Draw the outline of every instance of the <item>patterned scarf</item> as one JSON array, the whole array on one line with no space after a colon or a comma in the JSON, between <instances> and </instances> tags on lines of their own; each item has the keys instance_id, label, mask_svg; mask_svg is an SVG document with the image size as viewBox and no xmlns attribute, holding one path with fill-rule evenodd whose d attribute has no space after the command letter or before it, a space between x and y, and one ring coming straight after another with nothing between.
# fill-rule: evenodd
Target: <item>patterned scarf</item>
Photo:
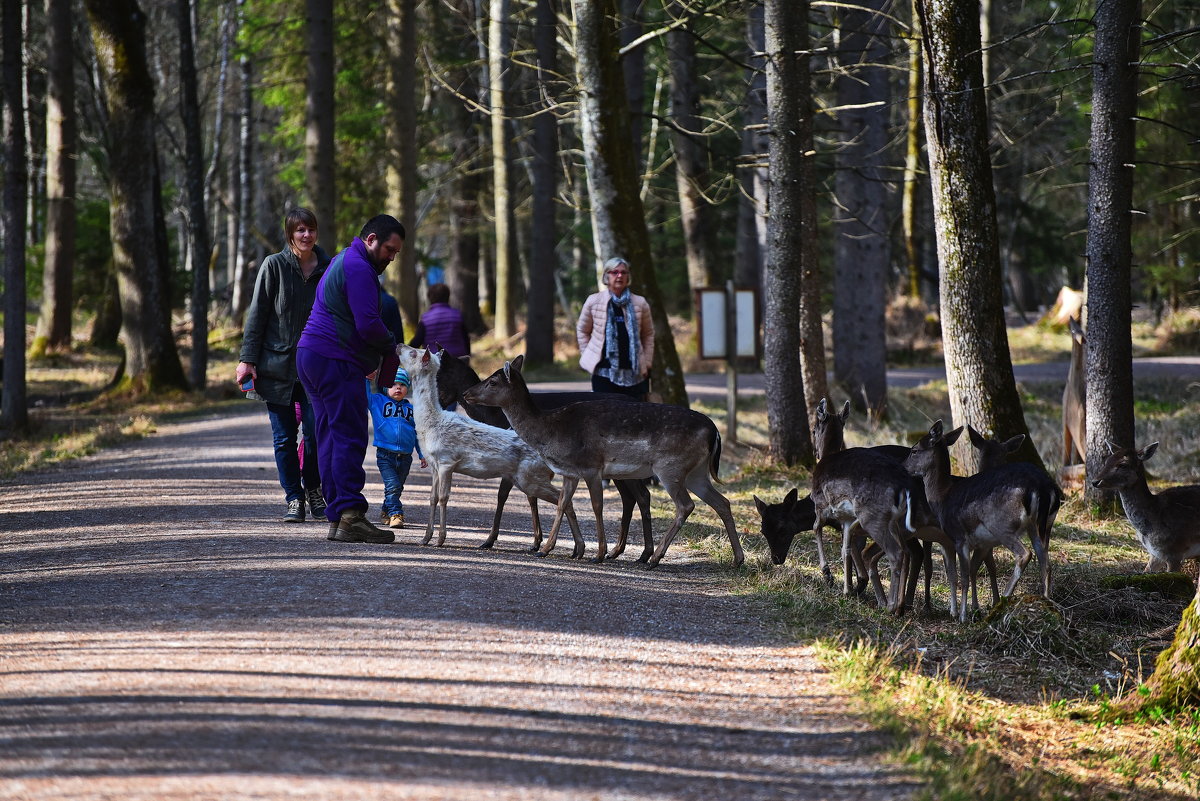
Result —
<instances>
[{"instance_id":1,"label":"patterned scarf","mask_svg":"<svg viewBox=\"0 0 1200 801\"><path fill-rule=\"evenodd\" d=\"M632 386L640 382L640 342L633 307L631 303L632 294L628 286L619 297L610 293L609 309L607 315L605 338L605 350L610 366L607 370L601 370L600 373L619 386ZM620 367L620 356L615 319L617 315L613 313L619 307L624 313L624 327L628 335L630 368Z\"/></svg>"}]
</instances>

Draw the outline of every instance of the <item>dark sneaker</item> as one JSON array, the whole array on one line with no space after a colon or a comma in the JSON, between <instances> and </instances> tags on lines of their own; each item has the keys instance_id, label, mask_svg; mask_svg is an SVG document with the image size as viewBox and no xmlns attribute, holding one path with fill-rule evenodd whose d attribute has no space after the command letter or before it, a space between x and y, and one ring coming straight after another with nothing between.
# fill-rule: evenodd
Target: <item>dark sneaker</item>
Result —
<instances>
[{"instance_id":1,"label":"dark sneaker","mask_svg":"<svg viewBox=\"0 0 1200 801\"><path fill-rule=\"evenodd\" d=\"M393 543L395 539L394 533L376 528L366 517L365 512L358 510L348 510L343 513L339 522L338 527L332 538L337 541L344 542L359 542L381 544Z\"/></svg>"},{"instance_id":2,"label":"dark sneaker","mask_svg":"<svg viewBox=\"0 0 1200 801\"><path fill-rule=\"evenodd\" d=\"M320 489L315 489L307 491L307 500L310 516L315 521L326 518L326 504Z\"/></svg>"},{"instance_id":3,"label":"dark sneaker","mask_svg":"<svg viewBox=\"0 0 1200 801\"><path fill-rule=\"evenodd\" d=\"M297 498L288 502L288 508L282 522L297 523L301 523L305 521L305 506L303 498Z\"/></svg>"}]
</instances>

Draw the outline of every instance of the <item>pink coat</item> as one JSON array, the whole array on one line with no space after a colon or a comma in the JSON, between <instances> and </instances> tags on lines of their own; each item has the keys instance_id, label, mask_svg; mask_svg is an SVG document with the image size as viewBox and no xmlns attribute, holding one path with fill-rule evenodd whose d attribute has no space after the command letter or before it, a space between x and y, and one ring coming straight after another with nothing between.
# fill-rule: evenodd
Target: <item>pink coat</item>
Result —
<instances>
[{"instance_id":1,"label":"pink coat","mask_svg":"<svg viewBox=\"0 0 1200 801\"><path fill-rule=\"evenodd\" d=\"M606 288L589 296L585 301L576 329L577 339L581 354L580 365L589 374L593 373L603 356L608 303L612 295ZM640 341L640 361L641 377L648 375L654 356L654 333L649 304L642 296L633 294L630 303L637 325Z\"/></svg>"}]
</instances>

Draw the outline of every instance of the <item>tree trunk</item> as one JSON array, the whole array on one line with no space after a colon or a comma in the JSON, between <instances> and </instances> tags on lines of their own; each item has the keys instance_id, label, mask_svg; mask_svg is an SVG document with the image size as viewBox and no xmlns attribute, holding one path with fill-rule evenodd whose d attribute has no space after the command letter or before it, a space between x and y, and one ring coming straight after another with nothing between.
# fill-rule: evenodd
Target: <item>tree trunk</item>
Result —
<instances>
[{"instance_id":1,"label":"tree trunk","mask_svg":"<svg viewBox=\"0 0 1200 801\"><path fill-rule=\"evenodd\" d=\"M388 0L388 25L394 47L389 49L388 68L388 88L389 106L394 113L388 118L387 128L390 157L387 166L388 206L406 227L409 243L397 257L398 269L388 270L385 276L398 303L405 322L414 332L420 312L420 303L416 265L417 188L418 144L416 99L417 73L416 0Z\"/></svg>"},{"instance_id":2,"label":"tree trunk","mask_svg":"<svg viewBox=\"0 0 1200 801\"><path fill-rule=\"evenodd\" d=\"M709 181L703 142L703 127L699 118L700 97L697 79L695 38L690 23L670 31L666 36L671 83L671 121L670 138L675 161L675 171L689 283L694 288L716 285L711 206L704 194ZM684 0L672 0L668 11L671 16L676 17L690 13Z\"/></svg>"},{"instance_id":3,"label":"tree trunk","mask_svg":"<svg viewBox=\"0 0 1200 801\"><path fill-rule=\"evenodd\" d=\"M154 188L156 169L147 169L147 158L153 158L154 85L147 67L144 30L146 19L134 0L85 0L96 55L107 89L107 108L110 140L108 144L111 201L110 230L122 309L122 338L126 351L125 373L128 385L136 391L152 392L173 388L186 389L186 381L169 325L169 294L158 255L158 238L155 231Z\"/></svg>"},{"instance_id":4,"label":"tree trunk","mask_svg":"<svg viewBox=\"0 0 1200 801\"><path fill-rule=\"evenodd\" d=\"M1093 62L1093 86L1088 210L1086 328L1086 474L1094 477L1107 455L1109 442L1132 447L1134 440L1131 322L1131 240L1135 146L1134 117L1137 105L1137 65L1140 49L1139 3L1134 0L1098 4L1095 16L1096 29ZM1114 493L1103 493L1085 482L1087 501L1114 509Z\"/></svg>"},{"instance_id":5,"label":"tree trunk","mask_svg":"<svg viewBox=\"0 0 1200 801\"><path fill-rule=\"evenodd\" d=\"M75 109L74 48L69 0L46 0L47 40L46 213L45 264L43 279L42 307L38 320L33 349L35 353L66 350L71 346L72 322L72 289L75 257L76 203L77 122Z\"/></svg>"},{"instance_id":6,"label":"tree trunk","mask_svg":"<svg viewBox=\"0 0 1200 801\"><path fill-rule=\"evenodd\" d=\"M630 139L635 161L635 170L640 176L644 170L643 141L645 117L646 43L624 49L643 34L643 7L645 0L620 0L620 25L618 37L622 53L620 60L630 118L629 123Z\"/></svg>"},{"instance_id":7,"label":"tree trunk","mask_svg":"<svg viewBox=\"0 0 1200 801\"><path fill-rule=\"evenodd\" d=\"M201 391L205 388L208 354L208 309L210 292L208 270L211 249L205 203L204 180L204 159L192 27L192 0L178 0L177 8L180 44L180 112L184 130L188 237L190 244L192 275L191 302L192 334L192 349L189 376L192 387Z\"/></svg>"},{"instance_id":8,"label":"tree trunk","mask_svg":"<svg viewBox=\"0 0 1200 801\"><path fill-rule=\"evenodd\" d=\"M889 137L890 88L887 75L889 25L883 0L871 0L862 6L850 6L841 11L837 85L838 127L841 139L836 170L834 304L832 335L835 379L859 409L876 419L884 414L887 398L885 318L891 255L886 153Z\"/></svg>"},{"instance_id":9,"label":"tree trunk","mask_svg":"<svg viewBox=\"0 0 1200 801\"><path fill-rule=\"evenodd\" d=\"M553 92L559 70L556 39L557 14L554 0L537 0L535 25L533 34L538 68L537 90L547 95L534 103L540 113L533 121L532 186L532 210L529 267L530 274L525 345L526 362L531 366L550 364L554 358L554 289L558 262L555 250L557 237L556 210L558 151L557 121L551 109L555 99Z\"/></svg>"},{"instance_id":10,"label":"tree trunk","mask_svg":"<svg viewBox=\"0 0 1200 801\"><path fill-rule=\"evenodd\" d=\"M9 432L25 430L28 426L26 382L26 342L25 321L27 305L25 277L27 162L22 91L23 62L22 51L22 3L17 0L4 0L0 6L0 82L3 113L4 183L2 192L4 247L3 271L4 285L4 303L3 392L0 398L0 429Z\"/></svg>"},{"instance_id":11,"label":"tree trunk","mask_svg":"<svg viewBox=\"0 0 1200 801\"><path fill-rule=\"evenodd\" d=\"M1172 642L1157 658L1154 671L1145 684L1148 693L1135 692L1127 696L1122 705L1125 709L1136 710L1158 707L1170 714L1179 711L1187 712L1200 707L1200 594L1198 594L1184 611Z\"/></svg>"},{"instance_id":12,"label":"tree trunk","mask_svg":"<svg viewBox=\"0 0 1200 801\"><path fill-rule=\"evenodd\" d=\"M644 211L639 194L634 154L630 148L629 112L624 95L624 85L617 57L616 0L574 0L577 75L580 88L580 119L587 169L588 189L592 207L593 233L599 262L618 254L632 265L634 291L645 296L650 305L654 324L656 357L651 369L652 389L667 403L688 406L681 365L654 269Z\"/></svg>"},{"instance_id":13,"label":"tree trunk","mask_svg":"<svg viewBox=\"0 0 1200 801\"><path fill-rule=\"evenodd\" d=\"M766 249L767 179L768 163L767 151L769 146L766 134L766 102L765 37L762 5L756 2L748 9L746 27L747 56L745 63L749 64L739 180L740 184L737 248L735 256L735 282L740 286L762 288L763 268Z\"/></svg>"},{"instance_id":14,"label":"tree trunk","mask_svg":"<svg viewBox=\"0 0 1200 801\"><path fill-rule=\"evenodd\" d=\"M1028 432L1014 378L1005 325L993 182L987 143L987 117L982 82L978 0L918 0L925 71L925 118L940 269L942 334L951 408L955 425L969 423L989 436L1008 437ZM960 444L957 456L967 474L975 472L977 453L967 444ZM1015 458L1043 466L1031 439L1027 436Z\"/></svg>"},{"instance_id":15,"label":"tree trunk","mask_svg":"<svg viewBox=\"0 0 1200 801\"><path fill-rule=\"evenodd\" d=\"M510 143L506 124L507 104L506 95L509 37L507 33L508 16L508 0L490 0L488 48L489 80L489 100L492 154L493 194L495 221L495 334L498 339L507 339L516 333L513 293L517 266L510 257L515 235L510 188Z\"/></svg>"},{"instance_id":16,"label":"tree trunk","mask_svg":"<svg viewBox=\"0 0 1200 801\"><path fill-rule=\"evenodd\" d=\"M912 9L912 24L907 40L909 51L904 175L902 197L902 234L904 245L907 276L907 294L916 300L921 297L921 260L917 228L918 206L918 189L921 179L920 165L922 120L921 103L921 37L918 13L914 5Z\"/></svg>"},{"instance_id":17,"label":"tree trunk","mask_svg":"<svg viewBox=\"0 0 1200 801\"><path fill-rule=\"evenodd\" d=\"M306 0L307 64L308 68L305 118L306 190L326 243L339 242L337 235L335 171L335 101L334 10L332 0Z\"/></svg>"},{"instance_id":18,"label":"tree trunk","mask_svg":"<svg viewBox=\"0 0 1200 801\"><path fill-rule=\"evenodd\" d=\"M230 179L237 182L238 218L236 236L230 244L234 258L232 282L233 288L231 307L233 318L240 323L251 298L253 277L250 268L250 223L254 218L254 184L251 179L254 171L254 151L252 65L249 57L243 56L240 60L241 101L239 136L237 152L237 171ZM318 228L322 225L318 216Z\"/></svg>"},{"instance_id":19,"label":"tree trunk","mask_svg":"<svg viewBox=\"0 0 1200 801\"><path fill-rule=\"evenodd\" d=\"M813 453L808 416L806 373L801 366L802 331L801 324L802 286L808 279L804 239L815 239L815 230L805 228L804 195L814 190L805 175L811 180L811 118L806 114L804 100L808 98L808 0L793 3L786 0L764 0L767 65L767 105L769 148L769 188L768 239L764 277L764 366L771 450L775 458L789 465L812 463Z\"/></svg>"}]
</instances>

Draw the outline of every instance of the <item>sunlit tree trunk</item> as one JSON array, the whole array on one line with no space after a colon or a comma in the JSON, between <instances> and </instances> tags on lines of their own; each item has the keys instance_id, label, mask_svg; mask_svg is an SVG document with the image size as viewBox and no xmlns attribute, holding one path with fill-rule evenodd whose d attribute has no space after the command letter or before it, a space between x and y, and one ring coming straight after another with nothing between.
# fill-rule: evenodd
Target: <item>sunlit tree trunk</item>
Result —
<instances>
[{"instance_id":1,"label":"sunlit tree trunk","mask_svg":"<svg viewBox=\"0 0 1200 801\"><path fill-rule=\"evenodd\" d=\"M913 298L921 298L921 265L917 229L918 189L921 180L920 173L922 115L921 92L921 39L918 13L913 5L912 10L912 25L906 40L909 50L905 132L905 156L902 198L902 229L907 275L907 294Z\"/></svg>"},{"instance_id":2,"label":"sunlit tree trunk","mask_svg":"<svg viewBox=\"0 0 1200 801\"><path fill-rule=\"evenodd\" d=\"M306 0L307 76L305 153L306 157L306 189L321 232L321 241L327 243L337 242L335 167L335 109L334 10L332 0Z\"/></svg>"},{"instance_id":3,"label":"sunlit tree trunk","mask_svg":"<svg viewBox=\"0 0 1200 801\"><path fill-rule=\"evenodd\" d=\"M576 67L580 91L580 123L587 168L588 193L592 206L593 232L598 262L619 254L629 261L633 269L633 291L645 296L651 307L655 332L656 359L651 369L652 390L667 403L688 406L682 371L654 268L629 131L629 115L620 68L617 58L616 0L574 0Z\"/></svg>"},{"instance_id":4,"label":"sunlit tree trunk","mask_svg":"<svg viewBox=\"0 0 1200 801\"><path fill-rule=\"evenodd\" d=\"M388 26L392 47L388 48L388 87L389 107L392 111L387 122L388 146L390 154L387 164L388 209L405 225L409 242L396 259L397 265L384 274L396 299L406 324L414 331L420 310L416 265L417 241L418 136L415 91L417 84L417 25L415 0L388 0Z\"/></svg>"},{"instance_id":5,"label":"sunlit tree trunk","mask_svg":"<svg viewBox=\"0 0 1200 801\"><path fill-rule=\"evenodd\" d=\"M68 0L45 0L47 32L46 219L45 256L41 309L32 350L34 354L70 348L72 333L72 287L75 261L77 128L75 105L74 53L72 33L72 17Z\"/></svg>"},{"instance_id":6,"label":"sunlit tree trunk","mask_svg":"<svg viewBox=\"0 0 1200 801\"><path fill-rule=\"evenodd\" d=\"M507 105L506 95L509 37L506 30L508 21L508 0L490 0L488 49L489 61L489 106L490 110L495 238L495 333L498 339L507 339L516 333L513 290L516 279L517 264L511 258L515 232L510 183L511 147L506 123Z\"/></svg>"},{"instance_id":7,"label":"sunlit tree trunk","mask_svg":"<svg viewBox=\"0 0 1200 801\"><path fill-rule=\"evenodd\" d=\"M835 183L835 255L832 339L835 379L857 407L876 419L885 413L887 398L885 316L891 261L887 166L891 93L886 68L890 27L883 0L869 0L863 6L850 6L839 12L840 39L838 57L836 128L840 136Z\"/></svg>"},{"instance_id":8,"label":"sunlit tree trunk","mask_svg":"<svg viewBox=\"0 0 1200 801\"><path fill-rule=\"evenodd\" d=\"M555 99L552 93L558 84L558 62L556 38L556 2L552 0L537 0L534 36L538 72L537 91L549 95L534 102L542 113L533 120L532 176L533 188L529 267L529 285L525 344L526 362L532 366L552 363L554 355L554 304L555 276L558 264L556 253L557 228L556 223L556 203L558 163L557 120L550 110Z\"/></svg>"},{"instance_id":9,"label":"sunlit tree trunk","mask_svg":"<svg viewBox=\"0 0 1200 801\"><path fill-rule=\"evenodd\" d=\"M784 0L764 0L767 65L767 112L770 159L768 233L764 283L764 368L771 450L776 459L790 465L812 462L813 454L809 422L807 371L802 368L801 351L804 346L801 319L805 281L809 280L805 238L815 241L815 229L805 227L815 222L805 211L805 195L814 191L811 181L812 128L805 102L809 97L808 68L807 0L795 3Z\"/></svg>"},{"instance_id":10,"label":"sunlit tree trunk","mask_svg":"<svg viewBox=\"0 0 1200 801\"><path fill-rule=\"evenodd\" d=\"M1138 0L1115 0L1096 6L1089 172L1085 370L1086 392L1086 474L1094 477L1108 453L1108 442L1134 447L1131 317L1132 224L1135 151L1135 117L1137 106L1137 75L1141 30ZM1115 503L1112 493L1104 494L1085 483L1088 500L1112 508Z\"/></svg>"},{"instance_id":11,"label":"sunlit tree trunk","mask_svg":"<svg viewBox=\"0 0 1200 801\"><path fill-rule=\"evenodd\" d=\"M0 402L0 430L21 431L28 427L26 383L25 329L26 301L25 259L27 171L22 84L23 72L21 2L17 0L3 0L0 6L0 82L3 117L4 182L2 194L4 241L3 277L4 281L4 334L3 393Z\"/></svg>"},{"instance_id":12,"label":"sunlit tree trunk","mask_svg":"<svg viewBox=\"0 0 1200 801\"><path fill-rule=\"evenodd\" d=\"M1006 437L1028 432L1014 378L1004 318L994 190L988 149L987 118L982 82L978 0L918 0L924 57L925 100L924 111L940 269L942 334L951 409L955 426L969 423L987 435ZM976 451L966 443L960 443L957 455L967 475L976 471ZM1041 465L1040 457L1029 436L1015 458Z\"/></svg>"},{"instance_id":13,"label":"sunlit tree trunk","mask_svg":"<svg viewBox=\"0 0 1200 801\"><path fill-rule=\"evenodd\" d=\"M159 262L154 203L156 169L147 169L147 158L154 159L154 87L147 65L145 45L145 16L134 0L85 0L94 46L102 76L107 86L108 142L111 204L110 231L122 310L122 338L126 351L126 379L135 391L154 391L187 386L169 324L169 292L164 280L165 270Z\"/></svg>"}]
</instances>

